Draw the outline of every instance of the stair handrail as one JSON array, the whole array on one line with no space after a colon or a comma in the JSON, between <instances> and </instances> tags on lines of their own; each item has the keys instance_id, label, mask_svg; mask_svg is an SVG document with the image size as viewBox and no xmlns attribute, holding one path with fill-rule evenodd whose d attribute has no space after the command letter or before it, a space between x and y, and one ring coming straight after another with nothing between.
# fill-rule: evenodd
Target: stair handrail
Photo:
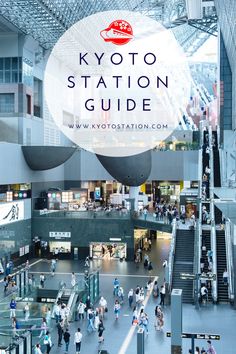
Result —
<instances>
[{"instance_id":1,"label":"stair handrail","mask_svg":"<svg viewBox=\"0 0 236 354\"><path fill-rule=\"evenodd\" d=\"M215 280L212 280L212 294L213 302L216 303L218 298L217 289L217 257L216 236L215 218L214 211L214 165L213 161L214 157L213 151L212 136L212 128L213 127L209 126L209 150L210 148L209 155L209 165L210 170L209 179L210 203L211 225L211 249L213 253L212 260L213 258L213 266L212 271L214 275L215 273Z\"/></svg>"},{"instance_id":2,"label":"stair handrail","mask_svg":"<svg viewBox=\"0 0 236 354\"><path fill-rule=\"evenodd\" d=\"M172 287L173 270L174 262L175 252L176 242L177 224L176 219L174 219L172 223L172 235L170 247L169 258L168 267L169 265L169 280L168 278L169 284L169 288L171 291Z\"/></svg>"},{"instance_id":3,"label":"stair handrail","mask_svg":"<svg viewBox=\"0 0 236 354\"><path fill-rule=\"evenodd\" d=\"M225 225L225 235L226 255L226 260L228 275L228 293L229 301L232 302L233 302L234 298L234 273L233 258L232 245L231 230L230 221L228 220L226 220Z\"/></svg>"},{"instance_id":4,"label":"stair handrail","mask_svg":"<svg viewBox=\"0 0 236 354\"><path fill-rule=\"evenodd\" d=\"M201 267L200 266L201 253L202 247L201 249L202 243L202 181L203 171L202 166L203 156L203 152L202 147L199 151L198 159L198 200L197 198L198 204L197 202L198 210L198 214L197 229L196 227L197 232L195 235L197 239L197 247L198 245L197 252L197 258L198 262L196 267L196 271L199 275Z\"/></svg>"},{"instance_id":5,"label":"stair handrail","mask_svg":"<svg viewBox=\"0 0 236 354\"><path fill-rule=\"evenodd\" d=\"M201 226L200 219L198 219L196 223L196 227L194 231L195 232L194 243L194 251L193 268L193 272L196 278L195 279L193 289L193 297L196 309L200 308L199 307L199 297L200 281L199 277L200 271L200 267L201 247Z\"/></svg>"}]
</instances>

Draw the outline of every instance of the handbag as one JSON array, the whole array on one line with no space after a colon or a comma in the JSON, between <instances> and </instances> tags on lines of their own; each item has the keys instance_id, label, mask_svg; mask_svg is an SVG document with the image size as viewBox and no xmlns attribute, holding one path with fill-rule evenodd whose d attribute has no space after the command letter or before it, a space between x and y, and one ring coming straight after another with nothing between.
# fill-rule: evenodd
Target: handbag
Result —
<instances>
[{"instance_id":1,"label":"handbag","mask_svg":"<svg viewBox=\"0 0 236 354\"><path fill-rule=\"evenodd\" d=\"M108 308L106 306L105 310L106 314L108 312Z\"/></svg>"}]
</instances>

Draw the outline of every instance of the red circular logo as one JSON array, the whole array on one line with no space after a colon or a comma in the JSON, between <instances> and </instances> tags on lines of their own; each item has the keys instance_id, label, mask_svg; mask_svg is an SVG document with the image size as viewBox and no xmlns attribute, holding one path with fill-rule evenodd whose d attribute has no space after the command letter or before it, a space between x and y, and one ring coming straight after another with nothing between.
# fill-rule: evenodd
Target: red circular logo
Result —
<instances>
[{"instance_id":1,"label":"red circular logo","mask_svg":"<svg viewBox=\"0 0 236 354\"><path fill-rule=\"evenodd\" d=\"M122 45L126 44L131 40L133 39L133 31L131 26L127 21L123 20L115 20L110 24L108 28L105 29L100 32L101 37L103 38L105 42L111 42L114 44L118 45Z\"/></svg>"}]
</instances>

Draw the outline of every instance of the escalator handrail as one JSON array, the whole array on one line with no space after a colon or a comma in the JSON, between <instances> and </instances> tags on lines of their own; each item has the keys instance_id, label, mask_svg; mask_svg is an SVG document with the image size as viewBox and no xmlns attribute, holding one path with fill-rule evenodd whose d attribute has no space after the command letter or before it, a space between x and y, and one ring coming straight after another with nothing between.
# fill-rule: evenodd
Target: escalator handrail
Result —
<instances>
[{"instance_id":1,"label":"escalator handrail","mask_svg":"<svg viewBox=\"0 0 236 354\"><path fill-rule=\"evenodd\" d=\"M169 259L168 265L169 267L169 286L171 290L172 288L173 273L174 261L175 254L176 240L177 226L176 219L174 219L172 225L172 235L170 248Z\"/></svg>"},{"instance_id":2,"label":"escalator handrail","mask_svg":"<svg viewBox=\"0 0 236 354\"><path fill-rule=\"evenodd\" d=\"M226 260L228 275L228 296L230 301L233 301L234 299L234 274L233 258L232 247L232 243L230 225L230 221L228 220L226 220L225 227L225 235L226 255Z\"/></svg>"},{"instance_id":3,"label":"escalator handrail","mask_svg":"<svg viewBox=\"0 0 236 354\"><path fill-rule=\"evenodd\" d=\"M213 302L217 302L218 298L217 289L217 281L218 283L217 274L217 257L216 236L215 218L214 211L214 162L214 158L212 140L212 128L213 127L209 126L209 146L210 150L209 155L209 166L210 170L209 179L210 201L211 226L211 249L213 253L213 267L212 271L216 278L212 282L212 294Z\"/></svg>"}]
</instances>

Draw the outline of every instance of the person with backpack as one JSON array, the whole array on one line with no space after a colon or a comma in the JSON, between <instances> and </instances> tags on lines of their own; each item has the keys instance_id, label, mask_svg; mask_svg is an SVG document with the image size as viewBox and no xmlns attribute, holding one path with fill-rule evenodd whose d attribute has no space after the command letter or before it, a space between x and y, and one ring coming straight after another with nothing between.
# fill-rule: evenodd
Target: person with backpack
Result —
<instances>
[{"instance_id":1,"label":"person with backpack","mask_svg":"<svg viewBox=\"0 0 236 354\"><path fill-rule=\"evenodd\" d=\"M45 346L46 344L46 354L49 354L50 350L51 352L52 344L51 337L49 331L47 331L44 337L44 341L43 342Z\"/></svg>"},{"instance_id":2,"label":"person with backpack","mask_svg":"<svg viewBox=\"0 0 236 354\"><path fill-rule=\"evenodd\" d=\"M98 326L98 342L100 343L104 342L104 340L103 333L105 329L103 323L103 322L101 319Z\"/></svg>"},{"instance_id":3,"label":"person with backpack","mask_svg":"<svg viewBox=\"0 0 236 354\"><path fill-rule=\"evenodd\" d=\"M70 341L70 335L69 330L67 327L63 337L65 344L65 351L67 354L68 350Z\"/></svg>"}]
</instances>

